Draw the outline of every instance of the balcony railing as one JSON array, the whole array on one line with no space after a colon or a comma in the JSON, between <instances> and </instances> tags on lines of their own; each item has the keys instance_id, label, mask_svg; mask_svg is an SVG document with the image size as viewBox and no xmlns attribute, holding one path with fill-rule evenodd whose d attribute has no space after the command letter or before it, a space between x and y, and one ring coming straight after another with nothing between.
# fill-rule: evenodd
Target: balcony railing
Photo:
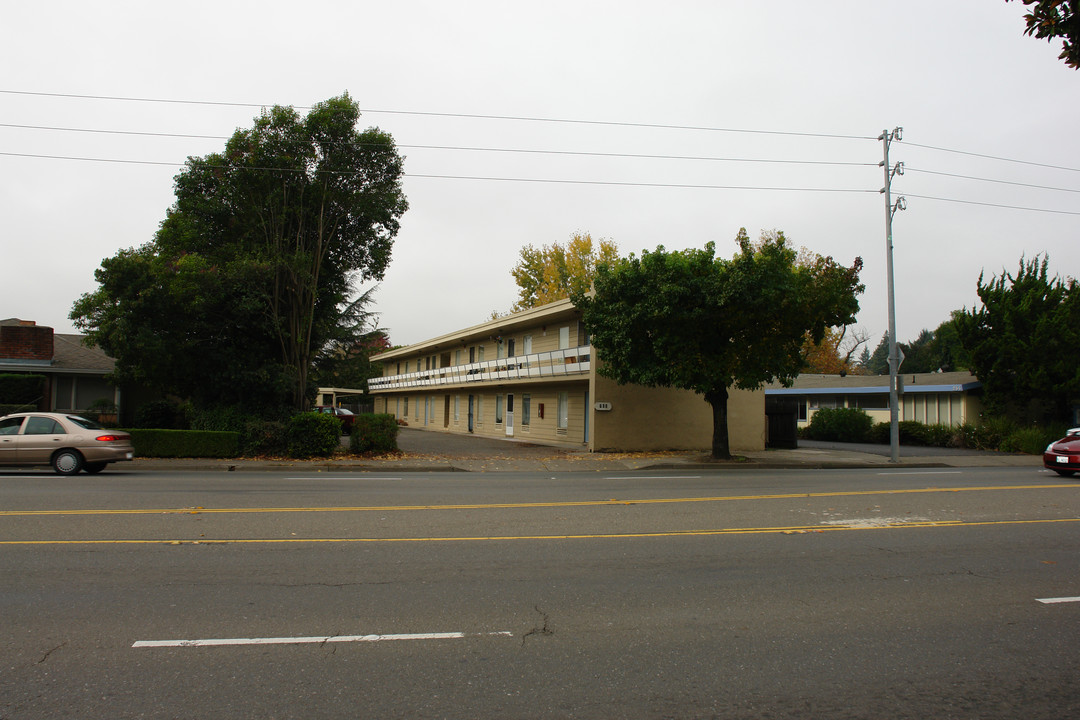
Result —
<instances>
[{"instance_id":1,"label":"balcony railing","mask_svg":"<svg viewBox=\"0 0 1080 720\"><path fill-rule=\"evenodd\" d=\"M556 351L518 356L389 376L376 377L369 380L369 390L373 392L443 385L457 385L471 383L487 383L507 380L534 379L587 374L591 368L590 345Z\"/></svg>"}]
</instances>

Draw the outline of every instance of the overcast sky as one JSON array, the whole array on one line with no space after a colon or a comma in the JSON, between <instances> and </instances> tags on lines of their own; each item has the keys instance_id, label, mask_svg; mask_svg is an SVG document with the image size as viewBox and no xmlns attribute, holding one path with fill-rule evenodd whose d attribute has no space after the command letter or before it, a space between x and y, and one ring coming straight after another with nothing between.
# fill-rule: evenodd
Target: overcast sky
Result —
<instances>
[{"instance_id":1,"label":"overcast sky","mask_svg":"<svg viewBox=\"0 0 1080 720\"><path fill-rule=\"evenodd\" d=\"M977 277L1015 270L1022 255L1048 254L1052 273L1076 277L1080 262L1080 74L1057 59L1061 45L1024 36L1023 4L994 0L836 1L775 0L507 2L205 1L203 2L5 2L0 87L0 318L17 317L72 333L68 315L77 297L96 288L92 274L103 258L150 241L173 199L173 179L186 158L217 151L237 127L249 127L261 104L306 107L348 90L364 111L361 123L392 133L406 159L404 187L410 203L375 307L395 344L409 344L482 322L517 299L511 271L523 246L564 242L577 230L615 241L621 253L717 245L720 256L731 257L737 231L782 230L794 243L847 264L860 255L865 262L859 326L877 342L888 327L881 131L904 127L889 157L906 165L892 189L908 203L894 218L897 335L902 342L942 323L952 310L975 305Z\"/></svg>"}]
</instances>

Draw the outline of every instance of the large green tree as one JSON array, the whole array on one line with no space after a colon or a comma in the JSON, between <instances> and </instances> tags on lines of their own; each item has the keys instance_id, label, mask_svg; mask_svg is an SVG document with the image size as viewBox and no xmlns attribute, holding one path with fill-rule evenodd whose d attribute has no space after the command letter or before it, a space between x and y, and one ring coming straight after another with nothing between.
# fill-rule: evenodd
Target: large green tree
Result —
<instances>
[{"instance_id":1,"label":"large green tree","mask_svg":"<svg viewBox=\"0 0 1080 720\"><path fill-rule=\"evenodd\" d=\"M1072 405L1080 403L1080 364L1076 361L1080 342L1080 289L1075 280L1049 276L1047 255L1028 260L1022 258L1016 273L1005 272L986 281L981 274L976 287L982 306L954 313L953 320L964 348L970 355L971 368L983 384L987 409L992 413L1006 415L1021 422L1070 421Z\"/></svg>"},{"instance_id":2,"label":"large green tree","mask_svg":"<svg viewBox=\"0 0 1080 720\"><path fill-rule=\"evenodd\" d=\"M230 378L244 387L266 385L260 406L279 401L299 410L307 403L315 360L355 333L357 283L381 278L390 260L392 243L407 205L401 186L403 161L389 135L376 129L358 130L359 109L347 94L318 104L304 117L290 107L276 106L259 114L251 128L237 130L221 152L190 159L176 179L176 200L152 242L137 250L127 250L104 262L95 275L101 287L77 301L71 318L118 361L118 373L185 396L202 395L187 376L207 366L224 365ZM232 401L238 393L214 394L221 402ZM129 282L142 289L133 294Z\"/></svg>"},{"instance_id":3,"label":"large green tree","mask_svg":"<svg viewBox=\"0 0 1080 720\"><path fill-rule=\"evenodd\" d=\"M687 389L700 393L713 409L712 456L729 459L727 403L730 388L755 389L774 379L789 385L804 366L805 338L820 342L828 328L851 324L858 309L860 259L848 268L820 255L801 263L781 233L772 233L753 246L744 228L737 235L738 253L730 260L716 258L713 242L703 248L669 252L662 247L598 267L594 295L574 297L603 363L599 372L619 382Z\"/></svg>"}]
</instances>

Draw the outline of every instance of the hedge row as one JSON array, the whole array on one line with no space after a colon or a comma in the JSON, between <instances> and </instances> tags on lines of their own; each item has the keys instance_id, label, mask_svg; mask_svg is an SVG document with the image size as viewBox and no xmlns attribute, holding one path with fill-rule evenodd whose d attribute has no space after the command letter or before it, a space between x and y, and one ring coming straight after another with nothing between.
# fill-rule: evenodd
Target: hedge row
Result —
<instances>
[{"instance_id":1,"label":"hedge row","mask_svg":"<svg viewBox=\"0 0 1080 720\"><path fill-rule=\"evenodd\" d=\"M300 413L283 422L263 420L249 417L237 417L231 425L240 427L236 430L184 430L139 428L126 430L131 434L135 455L139 457L189 457L222 458L245 456L275 456L301 459L332 456L340 447L341 423L337 417L324 413ZM396 451L398 426L393 415L359 415L356 419L350 440L350 449L355 453L383 453Z\"/></svg>"},{"instance_id":2,"label":"hedge row","mask_svg":"<svg viewBox=\"0 0 1080 720\"><path fill-rule=\"evenodd\" d=\"M125 431L131 434L135 457L187 457L210 458L229 458L238 456L240 434L236 432L218 431L196 431L140 428Z\"/></svg>"},{"instance_id":3,"label":"hedge row","mask_svg":"<svg viewBox=\"0 0 1080 720\"><path fill-rule=\"evenodd\" d=\"M956 426L905 421L898 422L900 445L962 448L1033 454L1041 454L1049 443L1065 435L1066 426L1022 427L1006 419L990 418L978 425L967 424ZM891 440L891 425L887 422L874 424L869 416L862 409L844 408L823 408L815 412L808 427L801 434L808 439L843 442L889 444Z\"/></svg>"}]
</instances>

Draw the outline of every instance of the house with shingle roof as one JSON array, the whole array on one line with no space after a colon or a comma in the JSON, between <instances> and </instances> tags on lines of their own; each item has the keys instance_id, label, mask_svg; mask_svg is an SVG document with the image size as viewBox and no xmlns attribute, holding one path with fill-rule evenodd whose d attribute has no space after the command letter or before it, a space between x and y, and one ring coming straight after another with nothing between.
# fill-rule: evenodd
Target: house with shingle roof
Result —
<instances>
[{"instance_id":1,"label":"house with shingle roof","mask_svg":"<svg viewBox=\"0 0 1080 720\"><path fill-rule=\"evenodd\" d=\"M81 412L93 408L120 407L120 389L105 378L115 368L115 360L107 355L99 348L85 345L81 335L55 333L52 327L38 325L35 321L11 318L0 320L0 373L38 374L46 378L43 395L38 399L37 411Z\"/></svg>"}]
</instances>

